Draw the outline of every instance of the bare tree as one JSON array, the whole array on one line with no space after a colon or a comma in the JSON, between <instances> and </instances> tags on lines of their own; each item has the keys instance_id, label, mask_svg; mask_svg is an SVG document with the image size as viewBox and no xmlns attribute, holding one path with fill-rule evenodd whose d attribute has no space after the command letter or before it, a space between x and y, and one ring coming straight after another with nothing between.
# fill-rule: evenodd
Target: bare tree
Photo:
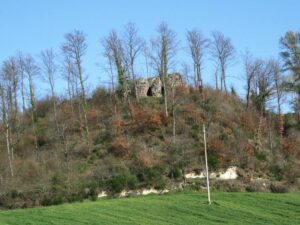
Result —
<instances>
[{"instance_id":1,"label":"bare tree","mask_svg":"<svg viewBox=\"0 0 300 225\"><path fill-rule=\"evenodd\" d=\"M24 57L22 53L20 51L18 54L18 59L17 57L18 62L18 66L20 79L21 91L22 106L22 110L24 113L26 109L25 92L25 81L26 79L25 72Z\"/></svg>"},{"instance_id":2,"label":"bare tree","mask_svg":"<svg viewBox=\"0 0 300 225\"><path fill-rule=\"evenodd\" d=\"M144 44L144 45L142 49L142 53L145 61L146 72L146 76L148 79L150 72L151 74L149 63L150 65L150 52L149 48L146 43L145 41Z\"/></svg>"},{"instance_id":3,"label":"bare tree","mask_svg":"<svg viewBox=\"0 0 300 225\"><path fill-rule=\"evenodd\" d=\"M19 133L18 124L18 105L17 101L18 81L18 64L16 58L11 57L4 61L1 69L0 92L1 102L1 106L2 122L5 128L6 148L7 150L8 162L11 176L14 177L14 148L15 142L14 133ZM18 134L17 137L18 140Z\"/></svg>"},{"instance_id":4,"label":"bare tree","mask_svg":"<svg viewBox=\"0 0 300 225\"><path fill-rule=\"evenodd\" d=\"M271 77L273 85L273 88L275 93L272 93L276 95L277 111L278 114L281 114L281 110L282 100L284 92L284 79L282 71L282 67L279 61L275 59L270 59L268 63L269 63L270 68L272 77Z\"/></svg>"},{"instance_id":5,"label":"bare tree","mask_svg":"<svg viewBox=\"0 0 300 225\"><path fill-rule=\"evenodd\" d=\"M293 92L296 94L296 98L294 102L294 107L296 112L300 117L300 33L299 31L293 32L295 31L288 31L284 36L280 38L280 46L282 51L280 53L281 57L283 61L283 69L286 71L290 71L293 78L291 82L287 82L287 84L288 90Z\"/></svg>"},{"instance_id":6,"label":"bare tree","mask_svg":"<svg viewBox=\"0 0 300 225\"><path fill-rule=\"evenodd\" d=\"M84 120L85 130L87 143L89 144L89 130L87 116L87 108L88 108L87 104L85 87L84 82L85 78L84 77L82 63L82 59L86 52L87 48L86 38L85 34L81 31L76 30L71 33L67 33L65 36L65 42L62 46L63 53L70 59L72 64L76 65L76 70L77 68L76 74L78 75L80 87L81 97L81 102Z\"/></svg>"},{"instance_id":7,"label":"bare tree","mask_svg":"<svg viewBox=\"0 0 300 225\"><path fill-rule=\"evenodd\" d=\"M6 97L7 97L3 86L1 85L0 84L0 89L1 105L2 121L5 127L6 148L7 150L8 163L11 177L15 176L14 175L13 162L13 157L11 149L10 132L10 126L8 118L7 105Z\"/></svg>"},{"instance_id":8,"label":"bare tree","mask_svg":"<svg viewBox=\"0 0 300 225\"><path fill-rule=\"evenodd\" d=\"M264 121L266 120L265 115L266 117L266 110L267 104L274 94L274 88L273 69L271 60L265 61L257 59L259 63L256 64L256 66L251 93L251 100L253 104L260 113L258 124L255 137L255 147L259 150L262 146L262 132ZM272 148L271 133L271 129L269 129L269 138L270 148ZM270 123L269 126L270 128Z\"/></svg>"},{"instance_id":9,"label":"bare tree","mask_svg":"<svg viewBox=\"0 0 300 225\"><path fill-rule=\"evenodd\" d=\"M191 74L191 69L189 64L187 63L182 63L181 68L181 73L183 77L182 77L187 84L191 84L191 81L189 81L194 79L194 78Z\"/></svg>"},{"instance_id":10,"label":"bare tree","mask_svg":"<svg viewBox=\"0 0 300 225\"><path fill-rule=\"evenodd\" d=\"M50 86L51 94L51 99L53 107L54 116L56 129L58 130L57 110L57 106L55 90L55 76L57 69L57 65L55 61L55 57L56 57L52 49L48 49L41 52L42 70L43 70L45 77Z\"/></svg>"},{"instance_id":11,"label":"bare tree","mask_svg":"<svg viewBox=\"0 0 300 225\"><path fill-rule=\"evenodd\" d=\"M158 36L156 39L151 40L152 46L152 56L151 54L152 63L157 71L162 81L163 85L163 90L165 109L165 113L167 117L168 115L168 107L167 96L168 92L167 87L167 80L168 72L173 63L177 48L177 44L176 35L174 31L170 29L166 23L162 23L157 28Z\"/></svg>"},{"instance_id":12,"label":"bare tree","mask_svg":"<svg viewBox=\"0 0 300 225\"><path fill-rule=\"evenodd\" d=\"M20 134L20 123L18 115L19 108L18 107L18 96L19 78L18 61L15 57L11 57L3 62L1 74L2 92L2 102L3 110L2 108L3 116L3 121L6 126L7 149L8 149L11 155L12 166L13 165L14 157L14 149L16 144L19 140ZM13 168L12 173L13 175Z\"/></svg>"},{"instance_id":13,"label":"bare tree","mask_svg":"<svg viewBox=\"0 0 300 225\"><path fill-rule=\"evenodd\" d=\"M270 60L270 64L272 71L272 77L274 84L274 88L276 97L277 107L278 118L279 130L280 137L283 138L284 125L284 121L281 109L283 94L284 96L284 79L282 71L282 66L278 60L272 59Z\"/></svg>"},{"instance_id":14,"label":"bare tree","mask_svg":"<svg viewBox=\"0 0 300 225\"><path fill-rule=\"evenodd\" d=\"M33 80L34 76L38 75L40 71L40 69L37 65L36 61L35 60L32 56L28 54L29 55L23 56L21 57L20 61L23 67L26 78L27 77L29 88L29 93L30 109L32 124L33 133L35 138L35 146L36 150L38 148L37 137L36 122L37 124L36 104L35 89Z\"/></svg>"},{"instance_id":15,"label":"bare tree","mask_svg":"<svg viewBox=\"0 0 300 225\"><path fill-rule=\"evenodd\" d=\"M76 69L70 58L71 57L65 56L64 60L62 63L62 77L67 83L67 94L71 107L73 117L74 115L74 99L79 96L76 95L77 83L77 78Z\"/></svg>"},{"instance_id":16,"label":"bare tree","mask_svg":"<svg viewBox=\"0 0 300 225\"><path fill-rule=\"evenodd\" d=\"M113 104L113 111L115 115L117 112L117 100L115 84L115 74L113 68L114 60L110 50L109 52L109 49L105 49L108 50L103 53L103 54L107 61L108 67L104 67L105 72L106 71L110 78L110 83L109 81L111 88L111 96Z\"/></svg>"},{"instance_id":17,"label":"bare tree","mask_svg":"<svg viewBox=\"0 0 300 225\"><path fill-rule=\"evenodd\" d=\"M126 69L124 57L124 50L121 39L118 36L117 32L114 30L112 30L107 37L106 37L102 40L102 44L104 48L104 56L109 60L113 59L114 63L114 66L116 70L118 75L118 79L119 89L121 97L125 97L127 95L126 90L127 85L126 82L126 77L125 72L126 74Z\"/></svg>"},{"instance_id":18,"label":"bare tree","mask_svg":"<svg viewBox=\"0 0 300 225\"><path fill-rule=\"evenodd\" d=\"M254 79L252 91L251 89L251 94L252 101L258 110L261 114L262 115L264 115L266 110L266 105L267 103L273 95L274 93L273 74L273 70L272 66L271 61L261 61L261 62L257 68Z\"/></svg>"},{"instance_id":19,"label":"bare tree","mask_svg":"<svg viewBox=\"0 0 300 225\"><path fill-rule=\"evenodd\" d=\"M134 84L134 86L136 101L139 102L139 98L137 88L137 83L135 71L135 63L138 56L142 51L145 44L143 39L142 38L138 36L138 30L134 23L128 23L125 27L125 31L123 43L124 46L125 60L128 65L129 69L129 72Z\"/></svg>"},{"instance_id":20,"label":"bare tree","mask_svg":"<svg viewBox=\"0 0 300 225\"><path fill-rule=\"evenodd\" d=\"M258 59L254 59L250 53L247 50L243 56L245 73L245 77L246 83L245 87L246 91L246 103L247 107L249 107L250 99L250 95L254 81L255 77L259 71L263 63L263 61Z\"/></svg>"},{"instance_id":21,"label":"bare tree","mask_svg":"<svg viewBox=\"0 0 300 225\"><path fill-rule=\"evenodd\" d=\"M189 53L192 58L194 71L194 75L195 87L198 87L199 91L202 93L203 84L202 77L203 61L203 57L205 50L208 46L208 41L202 34L199 30L193 29L195 30L191 30L187 31L186 36L188 44L189 49Z\"/></svg>"},{"instance_id":22,"label":"bare tree","mask_svg":"<svg viewBox=\"0 0 300 225\"><path fill-rule=\"evenodd\" d=\"M14 121L15 124L17 120L18 108L18 95L19 79L18 61L15 57L11 57L9 58L3 62L3 78L7 83L9 98L9 107L12 114L12 117Z\"/></svg>"},{"instance_id":23,"label":"bare tree","mask_svg":"<svg viewBox=\"0 0 300 225\"><path fill-rule=\"evenodd\" d=\"M221 83L220 81L221 90L223 90L223 86L226 92L227 92L226 79L226 70L228 66L233 60L234 55L235 51L230 39L225 37L221 32L215 31L216 32L212 32L212 36L211 51L212 58L219 67L221 71Z\"/></svg>"}]
</instances>

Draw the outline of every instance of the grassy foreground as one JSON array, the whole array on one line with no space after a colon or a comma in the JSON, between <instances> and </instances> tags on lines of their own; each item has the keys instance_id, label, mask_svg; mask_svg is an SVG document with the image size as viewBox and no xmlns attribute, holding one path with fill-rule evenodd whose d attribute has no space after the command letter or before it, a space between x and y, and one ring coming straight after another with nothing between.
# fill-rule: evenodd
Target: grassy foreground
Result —
<instances>
[{"instance_id":1,"label":"grassy foreground","mask_svg":"<svg viewBox=\"0 0 300 225\"><path fill-rule=\"evenodd\" d=\"M292 224L300 224L300 193L275 194L267 193L212 193L212 198L215 200L211 206L206 205L206 193L189 193L180 193L164 195L151 195L151 196L101 200L94 202L88 202L62 205L42 208L24 209L5 211L0 211L0 224L3 225L62 225L77 225L88 224L90 225L103 224L107 225L112 224L128 224L132 225L137 224L178 224L182 225L191 224Z\"/></svg>"}]
</instances>

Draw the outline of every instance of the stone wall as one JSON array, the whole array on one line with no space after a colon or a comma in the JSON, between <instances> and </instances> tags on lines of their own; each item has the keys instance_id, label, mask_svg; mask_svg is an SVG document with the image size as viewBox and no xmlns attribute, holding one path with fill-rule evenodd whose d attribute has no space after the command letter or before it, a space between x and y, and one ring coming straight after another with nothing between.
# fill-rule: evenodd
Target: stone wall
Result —
<instances>
[{"instance_id":1,"label":"stone wall","mask_svg":"<svg viewBox=\"0 0 300 225\"><path fill-rule=\"evenodd\" d=\"M140 79L136 81L137 86L137 92L140 98L147 97L162 97L163 95L163 83L160 78L161 77L152 77L147 79L143 78ZM184 85L181 75L177 73L167 75L166 83L168 87L172 87L173 85L176 87Z\"/></svg>"}]
</instances>

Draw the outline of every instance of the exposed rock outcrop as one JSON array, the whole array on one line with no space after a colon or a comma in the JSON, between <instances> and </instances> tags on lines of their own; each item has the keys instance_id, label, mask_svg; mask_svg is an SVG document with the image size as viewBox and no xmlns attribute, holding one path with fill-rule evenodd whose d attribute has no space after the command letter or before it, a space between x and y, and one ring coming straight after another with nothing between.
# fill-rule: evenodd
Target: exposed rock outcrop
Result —
<instances>
[{"instance_id":1,"label":"exposed rock outcrop","mask_svg":"<svg viewBox=\"0 0 300 225\"><path fill-rule=\"evenodd\" d=\"M139 97L146 97L147 95L147 93L149 89L149 81L146 79L142 78L136 81L137 89L137 93Z\"/></svg>"},{"instance_id":2,"label":"exposed rock outcrop","mask_svg":"<svg viewBox=\"0 0 300 225\"><path fill-rule=\"evenodd\" d=\"M161 79L158 77L153 77L155 78L150 78L148 79L149 83L149 89L147 93L147 96L157 97L161 97L162 95L162 89L163 85Z\"/></svg>"},{"instance_id":3,"label":"exposed rock outcrop","mask_svg":"<svg viewBox=\"0 0 300 225\"><path fill-rule=\"evenodd\" d=\"M137 88L137 92L140 98L152 96L150 97L162 97L163 95L163 83L160 78L160 77L156 76L158 77L152 77L147 79L143 78L140 79L136 81ZM174 86L176 87L184 85L184 83L182 77L179 73L168 74L166 81L167 86L170 87Z\"/></svg>"}]
</instances>

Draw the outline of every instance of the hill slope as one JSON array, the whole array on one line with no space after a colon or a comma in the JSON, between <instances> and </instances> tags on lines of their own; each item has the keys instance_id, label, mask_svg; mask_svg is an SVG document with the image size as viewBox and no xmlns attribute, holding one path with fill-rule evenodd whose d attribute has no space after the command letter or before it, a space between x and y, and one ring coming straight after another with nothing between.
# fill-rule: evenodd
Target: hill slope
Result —
<instances>
[{"instance_id":1,"label":"hill slope","mask_svg":"<svg viewBox=\"0 0 300 225\"><path fill-rule=\"evenodd\" d=\"M213 185L216 189L235 191L247 190L254 191L266 190L286 192L292 186L294 190L300 187L300 130L294 115L285 115L284 120L284 130L278 129L281 117L271 112L266 112L262 116L251 104L248 108L243 100L235 95L208 88L203 89L203 95L191 87L182 86L177 89L174 95L168 95L169 107L169 116L165 115L163 98L150 97L141 99L138 104L131 96L127 99L116 98L115 94L99 87L88 101L87 119L89 131L87 136L84 127L82 108L77 99L57 101L57 111L56 120L53 112L51 99L46 99L37 103L35 129L33 129L29 114L19 114L20 129L13 133L14 160L13 165L15 173L13 177L9 173L7 158L7 151L0 151L0 208L28 207L57 204L91 198L96 198L99 191L105 191L111 195L117 195L123 190L130 190L148 188L165 189L184 182L184 175L191 172L200 173L204 168L204 155L202 125L206 124L207 134L208 160L210 171L224 170L231 166L237 166L240 184L226 188L226 183ZM6 139L2 136L0 147L6 150ZM281 182L279 188L270 188L273 182ZM256 178L269 182L256 184ZM205 185L200 183L194 188L198 189ZM283 137L279 136L283 130Z\"/></svg>"}]
</instances>

